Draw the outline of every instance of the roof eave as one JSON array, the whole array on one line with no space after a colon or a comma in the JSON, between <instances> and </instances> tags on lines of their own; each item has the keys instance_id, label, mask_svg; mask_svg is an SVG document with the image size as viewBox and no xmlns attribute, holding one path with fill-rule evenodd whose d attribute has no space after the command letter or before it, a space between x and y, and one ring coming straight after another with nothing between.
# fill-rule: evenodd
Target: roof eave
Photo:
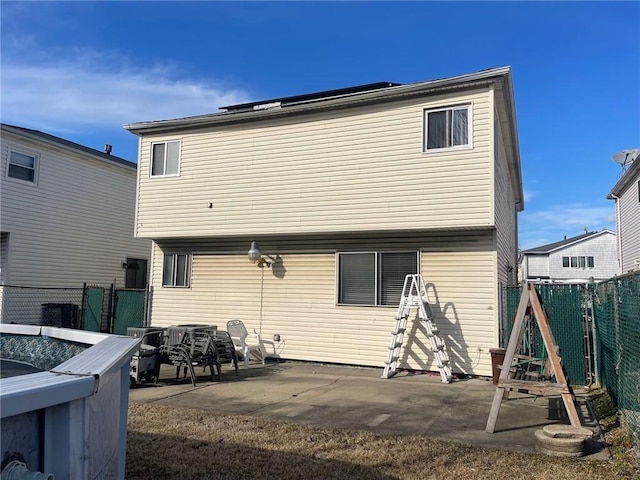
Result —
<instances>
[{"instance_id":1,"label":"roof eave","mask_svg":"<svg viewBox=\"0 0 640 480\"><path fill-rule=\"evenodd\" d=\"M640 172L640 158L639 160L634 161L631 165L618 181L607 195L606 199L612 200L616 200L628 186L632 184L634 176L636 173Z\"/></svg>"},{"instance_id":2,"label":"roof eave","mask_svg":"<svg viewBox=\"0 0 640 480\"><path fill-rule=\"evenodd\" d=\"M87 150L75 148L71 145L55 141L55 140L34 134L26 130L14 127L3 123L0 130L14 135L57 148L75 152L84 156L88 156L96 160L113 165L134 170L137 170L137 164L122 158L114 156L111 159L97 153L99 152L94 153L87 151L92 149L86 146Z\"/></svg>"},{"instance_id":3,"label":"roof eave","mask_svg":"<svg viewBox=\"0 0 640 480\"><path fill-rule=\"evenodd\" d=\"M475 73L418 83L386 88L369 92L344 95L329 99L322 99L290 105L282 108L241 112L226 112L174 119L133 123L122 125L125 129L139 136L149 133L166 133L182 129L192 129L217 124L259 120L314 111L337 109L365 103L373 103L392 100L396 98L424 94L453 89L467 89L493 82L498 78L509 77L510 67L501 67Z\"/></svg>"},{"instance_id":4,"label":"roof eave","mask_svg":"<svg viewBox=\"0 0 640 480\"><path fill-rule=\"evenodd\" d=\"M513 90L513 84L509 73L510 69L506 66L507 72L504 76L504 80L505 84L503 90L506 91L505 101L508 105L505 107L508 109L509 119L512 141L512 155L511 166L514 172L517 184L516 201L516 206L517 212L522 212L525 207L521 163L519 148L519 144L517 124L515 109L515 98Z\"/></svg>"},{"instance_id":5,"label":"roof eave","mask_svg":"<svg viewBox=\"0 0 640 480\"><path fill-rule=\"evenodd\" d=\"M522 254L529 255L547 255L554 252L576 244L581 242L585 240L591 239L603 234L608 233L616 235L616 233L608 229L604 229L596 232L591 232L591 234L587 236L582 235L576 239L555 247L545 250L541 250L536 248L522 251Z\"/></svg>"}]
</instances>

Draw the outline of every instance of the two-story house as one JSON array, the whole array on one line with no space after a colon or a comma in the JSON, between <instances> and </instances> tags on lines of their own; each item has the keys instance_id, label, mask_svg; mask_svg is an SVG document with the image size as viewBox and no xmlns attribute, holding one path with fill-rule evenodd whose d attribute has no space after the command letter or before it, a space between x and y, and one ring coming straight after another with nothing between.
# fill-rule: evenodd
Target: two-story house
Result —
<instances>
[{"instance_id":1,"label":"two-story house","mask_svg":"<svg viewBox=\"0 0 640 480\"><path fill-rule=\"evenodd\" d=\"M92 149L40 131L1 124L0 217L0 296L3 322L39 322L43 303L47 302L46 288L82 288L84 283L105 285L115 282L122 287L145 288L151 242L133 236L137 165L114 155ZM7 286L35 288L39 290L14 289Z\"/></svg>"},{"instance_id":2,"label":"two-story house","mask_svg":"<svg viewBox=\"0 0 640 480\"><path fill-rule=\"evenodd\" d=\"M284 358L383 367L405 274L423 273L440 333L445 342L454 372L491 374L490 348L498 345L499 317L499 285L515 282L517 271L517 212L523 209L522 182L511 71L505 67L449 78L404 85L381 83L225 107L217 114L128 124L124 127L139 136L139 161L136 236L153 240L150 281L154 288L151 324L208 323L224 328L227 320L238 318L261 333L271 354ZM415 322L407 332L401 368L436 370L423 325ZM256 241L266 262L250 263L246 254Z\"/></svg>"},{"instance_id":3,"label":"two-story house","mask_svg":"<svg viewBox=\"0 0 640 480\"><path fill-rule=\"evenodd\" d=\"M522 251L521 270L523 279L530 282L557 283L576 283L607 280L620 272L617 257L617 241L615 233L606 229L599 231L586 233L541 246Z\"/></svg>"},{"instance_id":4,"label":"two-story house","mask_svg":"<svg viewBox=\"0 0 640 480\"><path fill-rule=\"evenodd\" d=\"M630 165L606 197L615 201L616 225L618 236L618 252L622 273L640 269L640 148L628 151L630 157L627 161Z\"/></svg>"}]
</instances>

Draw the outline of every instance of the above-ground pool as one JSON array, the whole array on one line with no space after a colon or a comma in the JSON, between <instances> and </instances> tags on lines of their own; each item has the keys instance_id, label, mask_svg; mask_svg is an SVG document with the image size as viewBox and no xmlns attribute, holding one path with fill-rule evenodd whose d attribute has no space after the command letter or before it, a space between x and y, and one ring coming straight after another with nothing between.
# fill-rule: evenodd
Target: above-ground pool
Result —
<instances>
[{"instance_id":1,"label":"above-ground pool","mask_svg":"<svg viewBox=\"0 0 640 480\"><path fill-rule=\"evenodd\" d=\"M103 479L124 478L129 379L129 360L138 347L141 339L59 328L25 325L0 324L0 352L2 375L0 380L1 450L3 464L12 458L21 458L30 471L39 471L54 475L58 479Z\"/></svg>"}]
</instances>

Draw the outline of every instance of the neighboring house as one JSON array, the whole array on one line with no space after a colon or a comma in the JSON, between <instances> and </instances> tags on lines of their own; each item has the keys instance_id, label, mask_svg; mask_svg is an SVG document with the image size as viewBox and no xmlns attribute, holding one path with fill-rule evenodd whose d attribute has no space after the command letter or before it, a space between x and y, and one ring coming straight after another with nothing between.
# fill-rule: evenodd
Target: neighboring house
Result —
<instances>
[{"instance_id":1,"label":"neighboring house","mask_svg":"<svg viewBox=\"0 0 640 480\"><path fill-rule=\"evenodd\" d=\"M523 279L530 282L557 283L571 283L607 280L620 272L617 259L617 245L616 234L609 230L605 229L597 232L590 232L538 247L522 251L521 268Z\"/></svg>"},{"instance_id":2,"label":"neighboring house","mask_svg":"<svg viewBox=\"0 0 640 480\"><path fill-rule=\"evenodd\" d=\"M23 310L17 317L10 309L17 308L8 298L10 289L1 286L82 288L83 284L111 284L115 281L118 286L145 288L147 277L150 241L133 237L137 165L131 162L39 131L3 124L1 128L0 217L0 283L2 306L2 321L18 321L29 317ZM34 309L31 321L38 321L41 304L29 307Z\"/></svg>"},{"instance_id":3,"label":"neighboring house","mask_svg":"<svg viewBox=\"0 0 640 480\"><path fill-rule=\"evenodd\" d=\"M640 269L640 158L636 157L606 198L615 200L616 224L618 235L618 252L622 273Z\"/></svg>"},{"instance_id":4,"label":"neighboring house","mask_svg":"<svg viewBox=\"0 0 640 480\"><path fill-rule=\"evenodd\" d=\"M455 371L487 375L491 373L490 349L497 346L499 332L499 285L515 282L517 265L517 212L524 208L515 110L510 68L506 67L450 78L405 85L383 83L224 107L225 112L193 117L136 123L124 127L140 137L136 236L154 240L150 280L154 288L151 324L162 326L179 323L209 323L225 329L226 320L238 318L260 333L272 355L293 359L383 367L405 275L421 271L427 283L433 309ZM436 370L423 324L415 323L407 334L401 368ZM272 266L259 269L246 258L252 241L256 241Z\"/></svg>"}]
</instances>

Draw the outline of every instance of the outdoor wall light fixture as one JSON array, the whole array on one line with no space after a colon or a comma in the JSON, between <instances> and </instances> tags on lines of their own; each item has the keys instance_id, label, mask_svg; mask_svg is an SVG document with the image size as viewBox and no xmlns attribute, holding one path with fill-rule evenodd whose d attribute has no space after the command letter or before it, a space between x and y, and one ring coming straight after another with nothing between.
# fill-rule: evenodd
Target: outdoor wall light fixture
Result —
<instances>
[{"instance_id":1,"label":"outdoor wall light fixture","mask_svg":"<svg viewBox=\"0 0 640 480\"><path fill-rule=\"evenodd\" d=\"M258 267L262 268L265 266L270 267L274 261L272 257L268 255L263 255L260 251L257 242L252 241L251 246L248 252L248 257L251 262L256 264Z\"/></svg>"}]
</instances>

